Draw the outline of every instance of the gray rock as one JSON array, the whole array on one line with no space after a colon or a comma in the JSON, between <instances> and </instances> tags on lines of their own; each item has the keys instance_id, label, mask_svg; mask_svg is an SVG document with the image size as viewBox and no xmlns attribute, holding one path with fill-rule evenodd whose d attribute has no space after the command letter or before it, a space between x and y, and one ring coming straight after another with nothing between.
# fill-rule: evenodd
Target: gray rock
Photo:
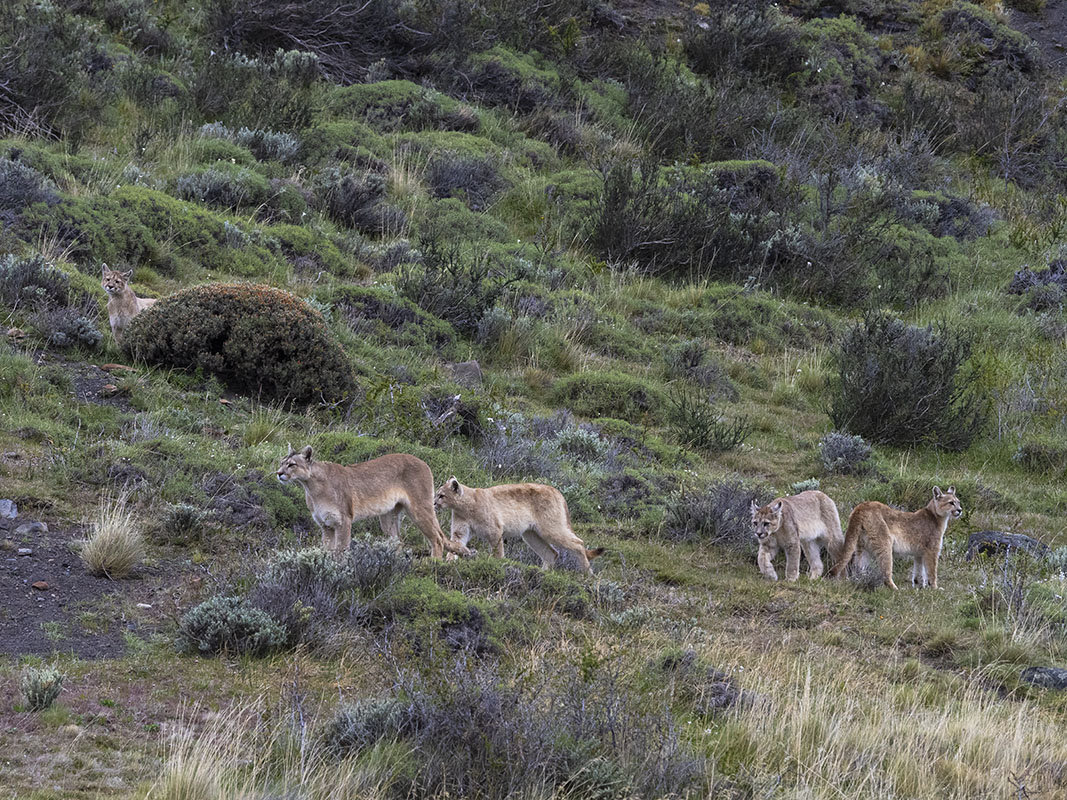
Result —
<instances>
[{"instance_id":1,"label":"gray rock","mask_svg":"<svg viewBox=\"0 0 1067 800\"><path fill-rule=\"evenodd\" d=\"M9 499L0 499L0 519L15 519L18 515L18 511L15 502Z\"/></svg>"},{"instance_id":2,"label":"gray rock","mask_svg":"<svg viewBox=\"0 0 1067 800\"><path fill-rule=\"evenodd\" d=\"M31 548L18 548L16 552L18 556L30 556L34 553Z\"/></svg>"},{"instance_id":3,"label":"gray rock","mask_svg":"<svg viewBox=\"0 0 1067 800\"><path fill-rule=\"evenodd\" d=\"M967 540L966 559L971 560L976 555L986 555L1007 554L1014 550L1022 550L1036 557L1046 557L1050 551L1049 546L1042 542L1029 536L996 531L980 531L970 535Z\"/></svg>"},{"instance_id":4,"label":"gray rock","mask_svg":"<svg viewBox=\"0 0 1067 800\"><path fill-rule=\"evenodd\" d=\"M1019 676L1022 681L1045 688L1060 690L1067 689L1067 669L1052 667L1026 667Z\"/></svg>"},{"instance_id":5,"label":"gray rock","mask_svg":"<svg viewBox=\"0 0 1067 800\"><path fill-rule=\"evenodd\" d=\"M480 385L483 380L483 373L478 362L474 360L448 365L448 369L455 381L461 385L470 387Z\"/></svg>"},{"instance_id":6,"label":"gray rock","mask_svg":"<svg viewBox=\"0 0 1067 800\"><path fill-rule=\"evenodd\" d=\"M25 523L16 528L14 532L15 536L19 537L48 532L48 527L46 523L37 521Z\"/></svg>"}]
</instances>

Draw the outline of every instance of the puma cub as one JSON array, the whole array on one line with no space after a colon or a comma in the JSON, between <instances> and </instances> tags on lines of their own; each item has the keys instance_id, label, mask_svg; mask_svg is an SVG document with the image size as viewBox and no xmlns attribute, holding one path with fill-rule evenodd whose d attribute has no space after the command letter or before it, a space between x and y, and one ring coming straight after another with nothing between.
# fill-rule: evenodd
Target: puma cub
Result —
<instances>
[{"instance_id":1,"label":"puma cub","mask_svg":"<svg viewBox=\"0 0 1067 800\"><path fill-rule=\"evenodd\" d=\"M572 551L586 575L592 573L589 561L603 553L603 548L589 550L572 529L568 507L562 494L554 487L538 484L513 484L482 488L466 487L453 476L437 492L434 499L435 508L452 510L451 535L453 540L465 546L473 533L485 539L498 558L504 556L503 539L522 539L541 559L545 568L553 567L560 549Z\"/></svg>"},{"instance_id":2,"label":"puma cub","mask_svg":"<svg viewBox=\"0 0 1067 800\"><path fill-rule=\"evenodd\" d=\"M760 573L773 580L779 579L772 563L780 547L786 551L786 581L796 581L799 574L800 554L803 550L809 566L809 576L814 580L824 573L820 550L824 545L835 562L844 543L837 507L829 496L820 491L810 490L794 496L778 498L768 505L760 507L753 500L751 507L753 529L759 543L758 562Z\"/></svg>"},{"instance_id":3,"label":"puma cub","mask_svg":"<svg viewBox=\"0 0 1067 800\"><path fill-rule=\"evenodd\" d=\"M830 572L832 578L842 574L858 547L862 550L861 565L865 566L872 555L882 569L884 585L894 590L898 588L893 579L893 555L913 557L912 582L917 589L928 585L937 589L937 564L948 522L962 516L962 508L953 486L944 492L934 485L931 499L925 507L913 512L900 511L877 501L868 501L857 505L850 515L843 549L840 558Z\"/></svg>"},{"instance_id":4,"label":"puma cub","mask_svg":"<svg viewBox=\"0 0 1067 800\"><path fill-rule=\"evenodd\" d=\"M124 332L130 321L141 312L155 304L158 299L137 297L133 290L129 287L128 281L132 276L132 270L124 273L117 270L110 270L105 262L102 266L102 286L108 296L107 308L112 332L117 343L121 343Z\"/></svg>"},{"instance_id":5,"label":"puma cub","mask_svg":"<svg viewBox=\"0 0 1067 800\"><path fill-rule=\"evenodd\" d=\"M307 506L322 533L323 547L340 555L349 549L352 521L378 516L382 530L400 547L400 516L406 512L429 543L431 555L440 558L444 550L469 556L466 546L446 540L433 509L433 480L429 465L414 456L406 454L391 454L350 466L314 459L311 445L296 453L290 446L288 455L281 459L276 475L282 484L297 483L303 487Z\"/></svg>"}]
</instances>

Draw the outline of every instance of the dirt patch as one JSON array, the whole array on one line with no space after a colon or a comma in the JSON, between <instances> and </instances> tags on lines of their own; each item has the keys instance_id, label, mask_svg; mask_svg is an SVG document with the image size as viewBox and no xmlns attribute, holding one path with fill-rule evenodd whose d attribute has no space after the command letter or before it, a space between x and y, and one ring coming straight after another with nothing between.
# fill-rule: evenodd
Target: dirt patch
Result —
<instances>
[{"instance_id":1,"label":"dirt patch","mask_svg":"<svg viewBox=\"0 0 1067 800\"><path fill-rule=\"evenodd\" d=\"M125 653L125 633L130 632L145 637L162 624L170 592L162 584L162 576L170 568L162 565L142 570L129 579L118 581L90 576L70 546L71 542L85 538L85 529L48 522L48 531L34 530L17 535L18 528L36 519L23 514L14 520L0 520L0 649L1 655L68 653L87 659L119 657Z\"/></svg>"},{"instance_id":2,"label":"dirt patch","mask_svg":"<svg viewBox=\"0 0 1067 800\"><path fill-rule=\"evenodd\" d=\"M1067 0L1049 0L1042 11L1034 13L1013 9L1010 17L1011 25L1033 39L1037 43L1052 69L1061 74L1067 74Z\"/></svg>"}]
</instances>

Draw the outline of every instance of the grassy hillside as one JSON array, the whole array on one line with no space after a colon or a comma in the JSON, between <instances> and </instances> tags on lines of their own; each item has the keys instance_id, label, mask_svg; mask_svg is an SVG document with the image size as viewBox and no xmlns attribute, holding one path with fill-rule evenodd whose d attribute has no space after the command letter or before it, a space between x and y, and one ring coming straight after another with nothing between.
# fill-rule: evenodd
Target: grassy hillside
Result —
<instances>
[{"instance_id":1,"label":"grassy hillside","mask_svg":"<svg viewBox=\"0 0 1067 800\"><path fill-rule=\"evenodd\" d=\"M600 4L579 0L338 4L257 0L40 0L0 8L0 498L16 503L19 517L0 521L0 745L6 797L491 797L954 798L1055 797L1067 793L1064 694L1023 680L1026 667L1066 666L1067 434L1065 100L1063 78L1020 28L1042 18L1044 2L886 1ZM607 548L588 579L565 562L547 573L523 543L509 543L505 559L428 560L422 536L405 522L403 554L382 546L377 523L357 522L349 558L328 560L300 493L271 474L288 448L309 444L320 458L345 463L406 451L471 487L530 480L558 486L587 545ZM965 514L947 530L938 590L914 591L899 558L896 594L867 573L842 581L767 582L757 571L748 505L817 486L834 498L843 517L862 499L919 509L936 486L957 488ZM168 298L133 321L123 348L111 336L100 264L128 271L138 296ZM989 529L1027 534L1049 545L1049 555L965 559L967 535Z\"/></svg>"}]
</instances>

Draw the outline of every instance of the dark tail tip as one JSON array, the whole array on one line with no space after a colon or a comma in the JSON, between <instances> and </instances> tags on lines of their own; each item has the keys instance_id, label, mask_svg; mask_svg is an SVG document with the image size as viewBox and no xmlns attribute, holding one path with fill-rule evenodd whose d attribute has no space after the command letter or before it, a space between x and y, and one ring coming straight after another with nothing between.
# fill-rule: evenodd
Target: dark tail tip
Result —
<instances>
[{"instance_id":1,"label":"dark tail tip","mask_svg":"<svg viewBox=\"0 0 1067 800\"><path fill-rule=\"evenodd\" d=\"M591 560L601 555L605 552L605 548L599 547L591 550L587 548L586 552L587 558Z\"/></svg>"}]
</instances>

